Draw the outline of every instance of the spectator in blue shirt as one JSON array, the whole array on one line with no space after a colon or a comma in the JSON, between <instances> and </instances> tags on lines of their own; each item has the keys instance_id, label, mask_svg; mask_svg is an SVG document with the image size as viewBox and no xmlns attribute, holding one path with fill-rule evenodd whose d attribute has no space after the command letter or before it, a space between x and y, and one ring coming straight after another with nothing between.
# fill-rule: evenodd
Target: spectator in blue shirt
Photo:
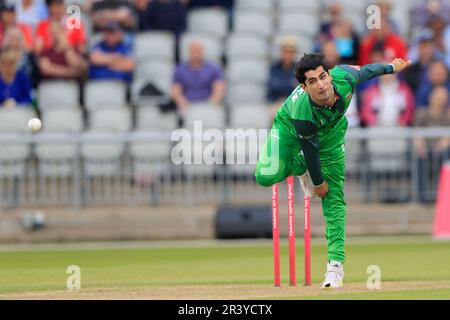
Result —
<instances>
[{"instance_id":1,"label":"spectator in blue shirt","mask_svg":"<svg viewBox=\"0 0 450 320\"><path fill-rule=\"evenodd\" d=\"M17 71L17 64L19 57L19 53L11 49L6 49L0 53L0 107L10 107L31 105L32 101L31 93L32 89L31 81L28 75L21 71Z\"/></svg>"},{"instance_id":2,"label":"spectator in blue shirt","mask_svg":"<svg viewBox=\"0 0 450 320\"><path fill-rule=\"evenodd\" d=\"M171 90L171 94L174 101L177 106L179 113L184 114L190 103L205 102L218 105L222 103L225 93L225 84L222 69L217 65L205 60L204 55L204 46L200 41L196 40L190 44L188 61L179 65L176 70L173 78L173 82Z\"/></svg>"},{"instance_id":3,"label":"spectator in blue shirt","mask_svg":"<svg viewBox=\"0 0 450 320\"><path fill-rule=\"evenodd\" d=\"M433 89L439 86L445 86L450 92L450 86L449 71L445 62L441 60L437 60L432 62L429 66L428 71L425 77L420 81L416 95L416 107L426 107L429 103L429 97Z\"/></svg>"},{"instance_id":4,"label":"spectator in blue shirt","mask_svg":"<svg viewBox=\"0 0 450 320\"><path fill-rule=\"evenodd\" d=\"M293 71L297 52L297 39L286 35L281 41L281 55L280 60L274 63L271 67L268 84L267 93L267 99L271 102L276 103L287 98L298 84L298 82Z\"/></svg>"},{"instance_id":5,"label":"spectator in blue shirt","mask_svg":"<svg viewBox=\"0 0 450 320\"><path fill-rule=\"evenodd\" d=\"M129 84L132 80L132 74L135 67L135 61L132 55L132 45L124 39L123 31L118 23L113 22L109 24L104 28L102 41L94 47L90 55L90 60L91 64L90 69L90 78L92 79L121 80Z\"/></svg>"}]
</instances>

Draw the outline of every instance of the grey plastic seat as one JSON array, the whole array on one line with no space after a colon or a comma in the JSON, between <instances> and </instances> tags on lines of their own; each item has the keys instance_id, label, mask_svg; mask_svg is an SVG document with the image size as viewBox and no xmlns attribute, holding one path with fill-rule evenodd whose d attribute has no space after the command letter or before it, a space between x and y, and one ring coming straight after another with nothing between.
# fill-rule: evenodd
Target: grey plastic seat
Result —
<instances>
[{"instance_id":1,"label":"grey plastic seat","mask_svg":"<svg viewBox=\"0 0 450 320\"><path fill-rule=\"evenodd\" d=\"M226 157L227 171L232 174L253 176L255 171L255 167L258 159L259 151L265 141L265 137L256 136L256 142L254 135L245 130L239 130L234 132L234 143L229 143L227 140L225 151L226 149Z\"/></svg>"},{"instance_id":2,"label":"grey plastic seat","mask_svg":"<svg viewBox=\"0 0 450 320\"><path fill-rule=\"evenodd\" d=\"M172 145L171 145L170 141L164 142L154 141L156 142L136 142L130 145L130 152L133 157L134 172L135 176L158 176L168 172L170 168L171 162L170 158Z\"/></svg>"},{"instance_id":3,"label":"grey plastic seat","mask_svg":"<svg viewBox=\"0 0 450 320\"><path fill-rule=\"evenodd\" d=\"M228 88L227 93L227 100L230 104L247 103L265 103L267 94L266 84L253 83L241 82L237 82L235 83L231 83L226 87Z\"/></svg>"},{"instance_id":4,"label":"grey plastic seat","mask_svg":"<svg viewBox=\"0 0 450 320\"><path fill-rule=\"evenodd\" d=\"M313 14L319 14L319 13L321 9L321 3L318 1L309 1L289 0L278 0L278 2L279 10L283 12L301 11Z\"/></svg>"},{"instance_id":5,"label":"grey plastic seat","mask_svg":"<svg viewBox=\"0 0 450 320\"><path fill-rule=\"evenodd\" d=\"M135 36L134 47L134 55L138 62L160 60L174 62L175 46L175 38L173 34L169 32L165 31L149 31L139 33Z\"/></svg>"},{"instance_id":6,"label":"grey plastic seat","mask_svg":"<svg viewBox=\"0 0 450 320\"><path fill-rule=\"evenodd\" d=\"M92 80L87 82L84 86L84 94L85 92L84 102L86 109L91 110L103 108L118 108L126 106L126 87L125 83L121 81L109 80Z\"/></svg>"},{"instance_id":7,"label":"grey plastic seat","mask_svg":"<svg viewBox=\"0 0 450 320\"><path fill-rule=\"evenodd\" d=\"M73 174L73 161L77 155L77 147L75 143L47 143L43 142L36 145L36 153L39 159L39 171L42 176L46 176L67 177ZM80 109L71 108L73 109L49 109L42 113L43 126L41 135L45 135L57 133L70 135L81 131L83 127L82 113Z\"/></svg>"},{"instance_id":8,"label":"grey plastic seat","mask_svg":"<svg viewBox=\"0 0 450 320\"><path fill-rule=\"evenodd\" d=\"M268 14L253 12L235 12L234 28L234 32L238 33L259 35L268 38L272 35L274 29L274 25L272 15Z\"/></svg>"},{"instance_id":9,"label":"grey plastic seat","mask_svg":"<svg viewBox=\"0 0 450 320\"><path fill-rule=\"evenodd\" d=\"M87 142L82 145L81 149L82 155L85 158L84 169L85 174L90 177L97 176L115 176L119 174L120 170L120 159L125 149L125 142ZM129 108L114 108L110 109L101 109L90 111L90 129L82 134L86 139L93 138L97 135L106 135L114 133L120 133L127 132L131 126L131 114Z\"/></svg>"},{"instance_id":10,"label":"grey plastic seat","mask_svg":"<svg viewBox=\"0 0 450 320\"><path fill-rule=\"evenodd\" d=\"M370 170L378 172L399 172L403 170L407 167L406 160L405 156L407 151L408 145L408 141L404 139L369 139L367 144L370 157Z\"/></svg>"},{"instance_id":11,"label":"grey plastic seat","mask_svg":"<svg viewBox=\"0 0 450 320\"><path fill-rule=\"evenodd\" d=\"M155 106L150 106L146 107L141 105L137 110L136 119L136 130L141 131L153 131L151 130L159 131L163 130L166 131L170 131L176 129L178 125L177 115L173 112L163 113Z\"/></svg>"},{"instance_id":12,"label":"grey plastic seat","mask_svg":"<svg viewBox=\"0 0 450 320\"><path fill-rule=\"evenodd\" d=\"M258 58L267 59L269 55L269 45L267 39L263 37L245 34L233 33L228 37L226 45L226 55L228 59L240 58L244 57L249 58Z\"/></svg>"},{"instance_id":13,"label":"grey plastic seat","mask_svg":"<svg viewBox=\"0 0 450 320\"><path fill-rule=\"evenodd\" d=\"M180 43L180 56L182 61L184 62L188 60L188 54L190 45L193 41L197 40L203 44L204 48L205 59L213 61L220 64L224 50L223 45L221 41L215 37L206 34L190 33L185 33L181 36Z\"/></svg>"},{"instance_id":14,"label":"grey plastic seat","mask_svg":"<svg viewBox=\"0 0 450 320\"><path fill-rule=\"evenodd\" d=\"M232 83L241 81L246 82L266 83L268 79L269 73L269 65L267 61L263 59L249 58L236 58L229 61L227 69L227 77L228 81Z\"/></svg>"},{"instance_id":15,"label":"grey plastic seat","mask_svg":"<svg viewBox=\"0 0 450 320\"><path fill-rule=\"evenodd\" d=\"M132 142L130 146L130 152L133 157L134 171L135 175L142 176L151 176L163 174L170 168L171 140L159 141ZM149 132L165 132L169 137L173 129L177 128L178 122L176 114L172 112L167 113L163 113L155 106L140 106L137 110L137 124L136 131L131 134L137 134Z\"/></svg>"},{"instance_id":16,"label":"grey plastic seat","mask_svg":"<svg viewBox=\"0 0 450 320\"><path fill-rule=\"evenodd\" d=\"M25 166L25 162L30 154L30 147L27 143L16 142L18 143L0 143L0 177L13 177L24 176L26 167ZM28 134L29 130L27 126L28 121L35 116L34 112L31 108L21 107L17 107L15 108L0 108L0 135L4 135L23 136Z\"/></svg>"},{"instance_id":17,"label":"grey plastic seat","mask_svg":"<svg viewBox=\"0 0 450 320\"><path fill-rule=\"evenodd\" d=\"M274 8L274 0L236 0L235 7L235 11L238 12L260 12L269 13L273 12Z\"/></svg>"},{"instance_id":18,"label":"grey plastic seat","mask_svg":"<svg viewBox=\"0 0 450 320\"><path fill-rule=\"evenodd\" d=\"M211 128L217 129L221 129L225 127L225 111L222 105L214 105L206 103L198 103L196 104L191 104L188 108L185 119L185 127L189 129L193 129L196 121L201 123L203 130Z\"/></svg>"},{"instance_id":19,"label":"grey plastic seat","mask_svg":"<svg viewBox=\"0 0 450 320\"><path fill-rule=\"evenodd\" d=\"M196 164L194 163L196 155L195 154L196 150L195 143L200 140L206 137L205 135L222 135L222 131L225 126L225 109L221 106L206 104L194 104L190 105L186 114L184 126L190 131L191 136L192 163L183 165L183 170L188 177L197 176L208 176L212 175L216 167L214 163L208 163L209 160L204 158L202 153L202 164ZM214 154L223 154L223 141L211 137L212 141L208 143L210 148L212 143L214 146ZM176 149L179 144L174 147L174 151L176 154ZM195 134L201 134L201 137L196 137Z\"/></svg>"},{"instance_id":20,"label":"grey plastic seat","mask_svg":"<svg viewBox=\"0 0 450 320\"><path fill-rule=\"evenodd\" d=\"M35 112L34 112L31 107L0 108L0 133L29 133L28 122L31 118L35 117Z\"/></svg>"},{"instance_id":21,"label":"grey plastic seat","mask_svg":"<svg viewBox=\"0 0 450 320\"><path fill-rule=\"evenodd\" d=\"M66 109L52 109L46 110L42 112L42 122L43 124L42 131L46 133L51 132L55 132L59 133L64 132L69 133L82 131L81 130L83 127L83 118L82 111L77 108L68 108Z\"/></svg>"},{"instance_id":22,"label":"grey plastic seat","mask_svg":"<svg viewBox=\"0 0 450 320\"><path fill-rule=\"evenodd\" d=\"M286 13L282 13L279 18L278 29L277 27L278 33L301 34L305 34L310 36L314 36L317 34L320 24L320 19L319 15L312 14L304 12L296 12L292 13L288 12Z\"/></svg>"},{"instance_id":23,"label":"grey plastic seat","mask_svg":"<svg viewBox=\"0 0 450 320\"><path fill-rule=\"evenodd\" d=\"M245 129L249 128L258 129L265 129L271 126L270 122L271 122L269 110L268 106L264 104L239 104L235 105L230 108L230 128L240 128Z\"/></svg>"},{"instance_id":24,"label":"grey plastic seat","mask_svg":"<svg viewBox=\"0 0 450 320\"><path fill-rule=\"evenodd\" d=\"M38 90L38 100L40 109L44 110L52 108L72 108L79 107L79 101L80 91L78 83L74 81L43 81L39 83Z\"/></svg>"},{"instance_id":25,"label":"grey plastic seat","mask_svg":"<svg viewBox=\"0 0 450 320\"><path fill-rule=\"evenodd\" d=\"M141 82L145 83L149 81L153 83L162 91L167 94L169 93L171 84L175 69L175 65L173 63L164 61L148 61L146 62L139 63L136 69L134 78L137 82Z\"/></svg>"},{"instance_id":26,"label":"grey plastic seat","mask_svg":"<svg viewBox=\"0 0 450 320\"><path fill-rule=\"evenodd\" d=\"M227 35L229 28L228 19L228 15L226 10L218 8L207 8L203 9L194 9L188 13L187 21L187 25L189 32L204 34L208 34L218 38L223 39Z\"/></svg>"}]
</instances>

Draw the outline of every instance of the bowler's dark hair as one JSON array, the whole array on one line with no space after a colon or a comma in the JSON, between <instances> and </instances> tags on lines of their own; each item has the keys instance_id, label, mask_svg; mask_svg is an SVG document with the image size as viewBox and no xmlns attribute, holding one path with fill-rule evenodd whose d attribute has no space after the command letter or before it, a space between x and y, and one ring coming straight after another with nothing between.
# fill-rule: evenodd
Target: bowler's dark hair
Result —
<instances>
[{"instance_id":1,"label":"bowler's dark hair","mask_svg":"<svg viewBox=\"0 0 450 320\"><path fill-rule=\"evenodd\" d=\"M321 53L319 54L307 54L305 53L303 57L296 63L294 69L296 78L300 83L305 84L306 78L305 73L311 70L314 70L320 66L322 66L325 71L328 72L329 68L328 64L324 61L325 55Z\"/></svg>"}]
</instances>

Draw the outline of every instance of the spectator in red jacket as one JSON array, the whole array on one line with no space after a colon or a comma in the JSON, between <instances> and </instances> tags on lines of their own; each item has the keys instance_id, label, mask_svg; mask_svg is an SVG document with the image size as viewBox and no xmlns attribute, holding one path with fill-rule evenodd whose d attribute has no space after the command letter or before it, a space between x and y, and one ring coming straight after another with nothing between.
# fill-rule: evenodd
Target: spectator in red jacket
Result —
<instances>
[{"instance_id":1,"label":"spectator in red jacket","mask_svg":"<svg viewBox=\"0 0 450 320\"><path fill-rule=\"evenodd\" d=\"M362 93L361 120L365 126L372 127L382 127L409 126L413 121L415 105L413 93L409 87L404 81L399 79L397 75L391 74L378 78L377 82L371 85Z\"/></svg>"},{"instance_id":2,"label":"spectator in red jacket","mask_svg":"<svg viewBox=\"0 0 450 320\"><path fill-rule=\"evenodd\" d=\"M41 53L43 49L49 49L52 45L52 39L50 30L52 22L60 23L65 29L67 39L70 45L75 48L80 52L85 52L86 48L86 43L87 41L83 25L80 21L80 28L70 28L66 23L66 18L64 0L46 0L49 12L49 18L39 23L36 33L36 47L35 47L37 54Z\"/></svg>"},{"instance_id":3,"label":"spectator in red jacket","mask_svg":"<svg viewBox=\"0 0 450 320\"><path fill-rule=\"evenodd\" d=\"M398 58L407 59L407 48L403 39L390 30L391 28L388 21L385 17L382 17L380 22L380 28L371 30L369 33L362 41L359 54L359 64L362 65L368 64L372 62L370 58L373 48L378 45L382 46L384 50L384 56L388 61L392 61L394 58Z\"/></svg>"},{"instance_id":4,"label":"spectator in red jacket","mask_svg":"<svg viewBox=\"0 0 450 320\"><path fill-rule=\"evenodd\" d=\"M38 64L41 72L42 78L47 79L72 79L81 81L87 71L88 63L77 50L70 45L67 40L64 28L58 23L52 23L50 29L51 37L53 45L49 48L43 50L38 60Z\"/></svg>"}]
</instances>

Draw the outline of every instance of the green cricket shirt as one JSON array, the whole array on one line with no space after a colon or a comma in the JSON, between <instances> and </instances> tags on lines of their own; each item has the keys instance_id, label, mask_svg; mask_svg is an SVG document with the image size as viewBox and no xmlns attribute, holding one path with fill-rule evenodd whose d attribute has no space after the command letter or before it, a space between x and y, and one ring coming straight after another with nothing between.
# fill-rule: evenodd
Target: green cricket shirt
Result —
<instances>
[{"instance_id":1,"label":"green cricket shirt","mask_svg":"<svg viewBox=\"0 0 450 320\"><path fill-rule=\"evenodd\" d=\"M393 73L395 67L391 64L370 64L362 67L346 65L340 65L328 70L332 78L332 83L337 100L333 106L319 106L312 101L308 93L303 90L300 85L289 96L281 108L279 115L288 125L287 129L299 139L308 170L315 186L321 185L324 181L320 165L328 165L345 160L344 140L347 127L347 120L345 115L357 85L363 81L368 80L381 75Z\"/></svg>"}]
</instances>

